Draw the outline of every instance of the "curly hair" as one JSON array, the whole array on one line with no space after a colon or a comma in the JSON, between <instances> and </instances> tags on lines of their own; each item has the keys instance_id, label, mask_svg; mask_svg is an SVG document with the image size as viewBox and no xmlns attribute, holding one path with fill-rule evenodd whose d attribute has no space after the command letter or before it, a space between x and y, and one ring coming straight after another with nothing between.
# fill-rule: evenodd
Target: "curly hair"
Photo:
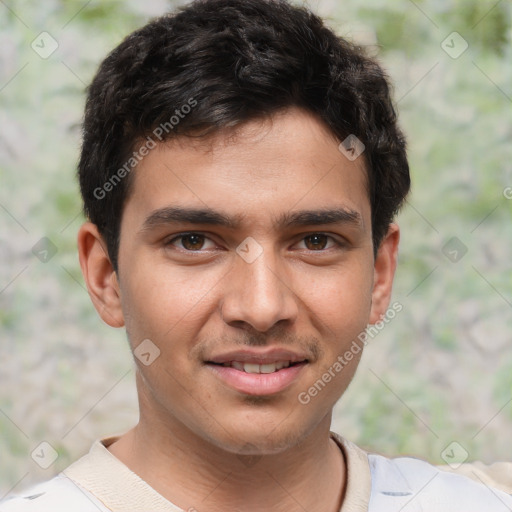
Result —
<instances>
[{"instance_id":1,"label":"curly hair","mask_svg":"<svg viewBox=\"0 0 512 512\"><path fill-rule=\"evenodd\" d=\"M387 77L380 65L359 47L338 36L307 8L294 6L283 0L197 0L175 12L156 18L128 36L104 59L88 89L83 126L83 141L78 171L85 216L96 225L104 238L113 267L117 270L119 239L122 212L133 181L131 171L155 141L180 136L208 137L223 128L238 126L247 121L268 116L286 108L296 106L314 114L325 123L335 137L341 141L353 134L365 145L364 158L372 220L372 239L375 253L409 191L410 181L404 136L398 126Z\"/></svg>"}]
</instances>

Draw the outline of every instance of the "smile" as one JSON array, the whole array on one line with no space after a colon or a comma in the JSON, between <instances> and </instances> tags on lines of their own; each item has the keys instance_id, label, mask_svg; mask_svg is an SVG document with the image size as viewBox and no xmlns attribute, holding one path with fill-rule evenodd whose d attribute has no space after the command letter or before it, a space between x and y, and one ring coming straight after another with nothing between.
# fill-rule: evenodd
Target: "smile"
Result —
<instances>
[{"instance_id":1,"label":"smile","mask_svg":"<svg viewBox=\"0 0 512 512\"><path fill-rule=\"evenodd\" d=\"M245 395L262 396L267 396L282 392L297 380L309 361L305 360L293 362L289 360L281 360L273 362L257 363L252 362L232 361L217 363L210 362L206 365L223 384L236 391Z\"/></svg>"},{"instance_id":2,"label":"smile","mask_svg":"<svg viewBox=\"0 0 512 512\"><path fill-rule=\"evenodd\" d=\"M258 374L268 374L273 373L282 369L287 368L293 364L295 364L288 360L286 361L277 361L272 363L262 364L258 364L238 361L234 361L223 363L222 366L235 368L236 370L243 371L247 373Z\"/></svg>"}]
</instances>

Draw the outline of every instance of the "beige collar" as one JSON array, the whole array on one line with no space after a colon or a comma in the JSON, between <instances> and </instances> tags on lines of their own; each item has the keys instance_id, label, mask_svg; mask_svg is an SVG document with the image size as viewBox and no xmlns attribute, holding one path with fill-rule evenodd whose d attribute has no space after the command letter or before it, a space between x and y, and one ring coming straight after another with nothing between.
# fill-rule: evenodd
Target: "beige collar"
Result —
<instances>
[{"instance_id":1,"label":"beige collar","mask_svg":"<svg viewBox=\"0 0 512 512\"><path fill-rule=\"evenodd\" d=\"M184 511L167 500L150 486L112 454L106 448L115 441L118 437L110 437L94 443L89 453L63 471L64 475L91 493L109 509L114 512L148 512L182 512ZM371 488L371 477L367 453L335 433L331 432L331 436L339 446L345 459L347 474L347 480L344 500L340 512L364 512L368 510ZM189 510L194 510L194 504L190 504Z\"/></svg>"}]
</instances>

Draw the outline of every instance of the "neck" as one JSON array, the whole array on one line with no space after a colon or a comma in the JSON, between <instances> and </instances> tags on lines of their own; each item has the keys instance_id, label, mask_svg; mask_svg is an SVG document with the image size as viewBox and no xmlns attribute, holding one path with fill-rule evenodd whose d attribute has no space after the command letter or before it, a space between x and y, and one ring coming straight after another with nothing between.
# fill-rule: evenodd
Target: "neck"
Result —
<instances>
[{"instance_id":1,"label":"neck","mask_svg":"<svg viewBox=\"0 0 512 512\"><path fill-rule=\"evenodd\" d=\"M288 512L311 510L322 512L339 512L345 485L345 466L343 456L339 448L329 435L330 416L325 417L311 433L297 444L279 454L242 456L224 450L205 439L194 434L182 424L147 422L142 414L138 425L108 448L112 453L165 498L184 510L197 511L207 510L213 512L229 510Z\"/></svg>"}]
</instances>

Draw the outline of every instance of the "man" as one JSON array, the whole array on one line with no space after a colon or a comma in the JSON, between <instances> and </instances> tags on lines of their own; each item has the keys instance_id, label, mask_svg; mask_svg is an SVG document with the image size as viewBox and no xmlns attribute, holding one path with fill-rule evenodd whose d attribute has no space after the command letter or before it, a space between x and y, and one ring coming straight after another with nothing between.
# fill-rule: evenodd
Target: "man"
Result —
<instances>
[{"instance_id":1,"label":"man","mask_svg":"<svg viewBox=\"0 0 512 512\"><path fill-rule=\"evenodd\" d=\"M96 442L89 453L57 477L4 504L0 510L6 511L245 511L504 511L512 508L510 495L411 458L389 459L363 451L330 431L332 409L353 378L364 347L366 325L378 323L388 311L399 243L399 227L392 222L410 187L404 139L398 127L383 70L359 49L334 35L318 18L305 9L270 0L207 0L194 2L176 14L157 19L129 36L104 60L88 91L79 174L87 221L78 232L80 264L93 302L101 318L112 327L125 327L137 367L140 423L122 436Z\"/></svg>"}]
</instances>

